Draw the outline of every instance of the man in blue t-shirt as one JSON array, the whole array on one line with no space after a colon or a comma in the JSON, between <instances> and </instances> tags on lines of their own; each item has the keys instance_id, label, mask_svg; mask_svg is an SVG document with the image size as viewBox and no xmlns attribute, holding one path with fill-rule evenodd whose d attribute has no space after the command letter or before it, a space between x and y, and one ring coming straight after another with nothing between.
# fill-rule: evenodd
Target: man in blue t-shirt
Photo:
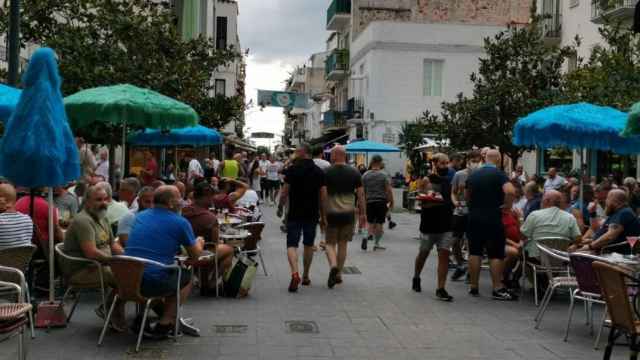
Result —
<instances>
[{"instance_id":1,"label":"man in blue t-shirt","mask_svg":"<svg viewBox=\"0 0 640 360\"><path fill-rule=\"evenodd\" d=\"M169 265L174 263L174 257L180 250L180 246L184 247L191 258L197 259L202 252L204 243L202 238L195 238L191 225L187 220L179 215L181 195L178 189L174 186L161 186L154 193L154 208L142 212L137 215L126 245L125 254L129 256L139 257ZM141 294L146 297L164 297L164 310L160 320L152 331L154 336L165 336L175 327L176 305L176 294L177 272L168 270L155 266L146 265L144 271L141 288ZM183 271L180 281L181 291L181 304L183 304L191 290L191 272Z\"/></svg>"},{"instance_id":2,"label":"man in blue t-shirt","mask_svg":"<svg viewBox=\"0 0 640 360\"><path fill-rule=\"evenodd\" d=\"M633 211L628 206L628 196L623 190L615 189L609 192L606 201L606 215L608 216L605 222L596 230L591 229L585 234L581 243L581 250L602 251L603 247L617 244L621 245L608 248L609 252L627 253L631 253L631 249L626 240L627 237L634 236L640 236L640 221ZM593 228L597 225L593 223Z\"/></svg>"}]
</instances>

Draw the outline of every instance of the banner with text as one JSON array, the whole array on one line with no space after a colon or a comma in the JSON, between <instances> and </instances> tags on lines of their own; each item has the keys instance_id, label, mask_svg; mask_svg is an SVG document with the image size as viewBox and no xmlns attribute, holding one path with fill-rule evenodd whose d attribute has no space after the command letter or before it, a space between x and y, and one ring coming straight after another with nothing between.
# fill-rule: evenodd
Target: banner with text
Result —
<instances>
[{"instance_id":1,"label":"banner with text","mask_svg":"<svg viewBox=\"0 0 640 360\"><path fill-rule=\"evenodd\" d=\"M258 90L258 105L262 107L273 107L296 108L306 108L308 100L307 94L280 91Z\"/></svg>"}]
</instances>

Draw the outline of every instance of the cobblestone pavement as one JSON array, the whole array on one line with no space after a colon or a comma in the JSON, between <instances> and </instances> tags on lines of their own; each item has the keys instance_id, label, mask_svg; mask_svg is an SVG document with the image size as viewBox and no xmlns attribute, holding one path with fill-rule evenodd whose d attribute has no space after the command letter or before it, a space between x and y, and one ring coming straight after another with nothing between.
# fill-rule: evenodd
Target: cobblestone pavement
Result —
<instances>
[{"instance_id":1,"label":"cobblestone pavement","mask_svg":"<svg viewBox=\"0 0 640 360\"><path fill-rule=\"evenodd\" d=\"M434 300L435 258L430 258L423 277L423 293L417 294L409 290L417 246L418 215L404 213L393 215L399 227L388 232L384 242L388 249L381 252L361 252L358 239L351 243L347 265L356 267L362 274L344 275L344 283L331 290L326 287L328 268L323 252L316 253L312 270L312 286L293 294L287 292L289 277L284 238L278 229L274 207L265 207L267 227L263 244L268 276L258 273L250 297L243 299L203 298L193 294L184 310L185 316L193 318L203 334L201 338L183 337L177 341L143 341L141 353L132 352L135 341L134 334L108 333L102 348L96 346L101 324L93 312L97 299L88 297L80 304L72 321L66 329L57 329L50 332L37 331L37 338L29 342L29 359L54 359L279 359L528 359L597 359L603 352L594 350L582 307L578 306L568 344L562 341L567 315L568 301L560 298L552 302L540 330L533 330L533 320L536 310L530 294L514 304L491 301L487 270L483 273L480 298L468 297L464 282L449 283L448 290L456 298L452 304ZM12 340L1 344L0 359L16 359L16 341ZM311 331L307 333L293 333L288 325L293 321L308 321L313 323L293 325L294 330ZM628 352L621 346L614 351L615 358L623 358ZM598 307L595 318L601 315Z\"/></svg>"}]
</instances>

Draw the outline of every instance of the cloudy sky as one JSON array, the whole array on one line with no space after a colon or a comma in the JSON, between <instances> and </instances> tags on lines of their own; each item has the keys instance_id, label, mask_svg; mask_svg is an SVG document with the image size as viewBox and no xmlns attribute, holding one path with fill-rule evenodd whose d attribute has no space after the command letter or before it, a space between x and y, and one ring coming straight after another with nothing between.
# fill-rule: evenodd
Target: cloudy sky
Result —
<instances>
[{"instance_id":1,"label":"cloudy sky","mask_svg":"<svg viewBox=\"0 0 640 360\"><path fill-rule=\"evenodd\" d=\"M280 90L284 88L284 82L296 65L302 65L312 53L323 51L328 34L325 29L326 19L326 11L330 0L239 0L239 34L242 47L250 49L250 54L247 63L247 79L246 86L247 102L251 99L256 105L257 89ZM282 134L284 119L281 108L265 108L263 112L254 107L246 112L247 126L249 132L264 131Z\"/></svg>"}]
</instances>

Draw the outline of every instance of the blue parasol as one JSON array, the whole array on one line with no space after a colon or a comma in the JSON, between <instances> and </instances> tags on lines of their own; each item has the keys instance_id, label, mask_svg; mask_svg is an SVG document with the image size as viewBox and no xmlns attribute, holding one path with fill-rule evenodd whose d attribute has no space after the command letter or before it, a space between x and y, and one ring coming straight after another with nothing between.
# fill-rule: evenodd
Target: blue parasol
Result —
<instances>
[{"instance_id":1,"label":"blue parasol","mask_svg":"<svg viewBox=\"0 0 640 360\"><path fill-rule=\"evenodd\" d=\"M5 132L0 144L0 174L19 186L34 188L59 186L80 178L80 166L79 155L68 123L60 88L61 84L55 52L49 48L40 48L32 56L21 81L24 87L15 110L6 123ZM49 188L49 249L50 281L49 300L53 304L54 287L53 220L53 191Z\"/></svg>"},{"instance_id":2,"label":"blue parasol","mask_svg":"<svg viewBox=\"0 0 640 360\"><path fill-rule=\"evenodd\" d=\"M400 152L401 150L397 147L382 143L380 143L368 140L353 142L349 144L345 147L347 153L383 153Z\"/></svg>"},{"instance_id":3,"label":"blue parasol","mask_svg":"<svg viewBox=\"0 0 640 360\"><path fill-rule=\"evenodd\" d=\"M640 153L640 137L625 138L620 135L624 129L627 121L627 114L610 107L604 107L586 103L575 104L550 106L535 112L519 120L515 125L513 139L514 144L521 146L537 146L543 148L550 148L558 146L574 149L589 149L611 151L621 154Z\"/></svg>"},{"instance_id":4,"label":"blue parasol","mask_svg":"<svg viewBox=\"0 0 640 360\"><path fill-rule=\"evenodd\" d=\"M4 122L7 121L15 109L22 91L16 88L11 87L6 85L0 84L0 121Z\"/></svg>"},{"instance_id":5,"label":"blue parasol","mask_svg":"<svg viewBox=\"0 0 640 360\"><path fill-rule=\"evenodd\" d=\"M129 138L129 142L133 145L146 146L158 146L162 147L187 145L194 146L203 146L216 145L222 143L223 136L217 131L198 124L197 126L167 131L150 129L147 129L134 135Z\"/></svg>"}]
</instances>

